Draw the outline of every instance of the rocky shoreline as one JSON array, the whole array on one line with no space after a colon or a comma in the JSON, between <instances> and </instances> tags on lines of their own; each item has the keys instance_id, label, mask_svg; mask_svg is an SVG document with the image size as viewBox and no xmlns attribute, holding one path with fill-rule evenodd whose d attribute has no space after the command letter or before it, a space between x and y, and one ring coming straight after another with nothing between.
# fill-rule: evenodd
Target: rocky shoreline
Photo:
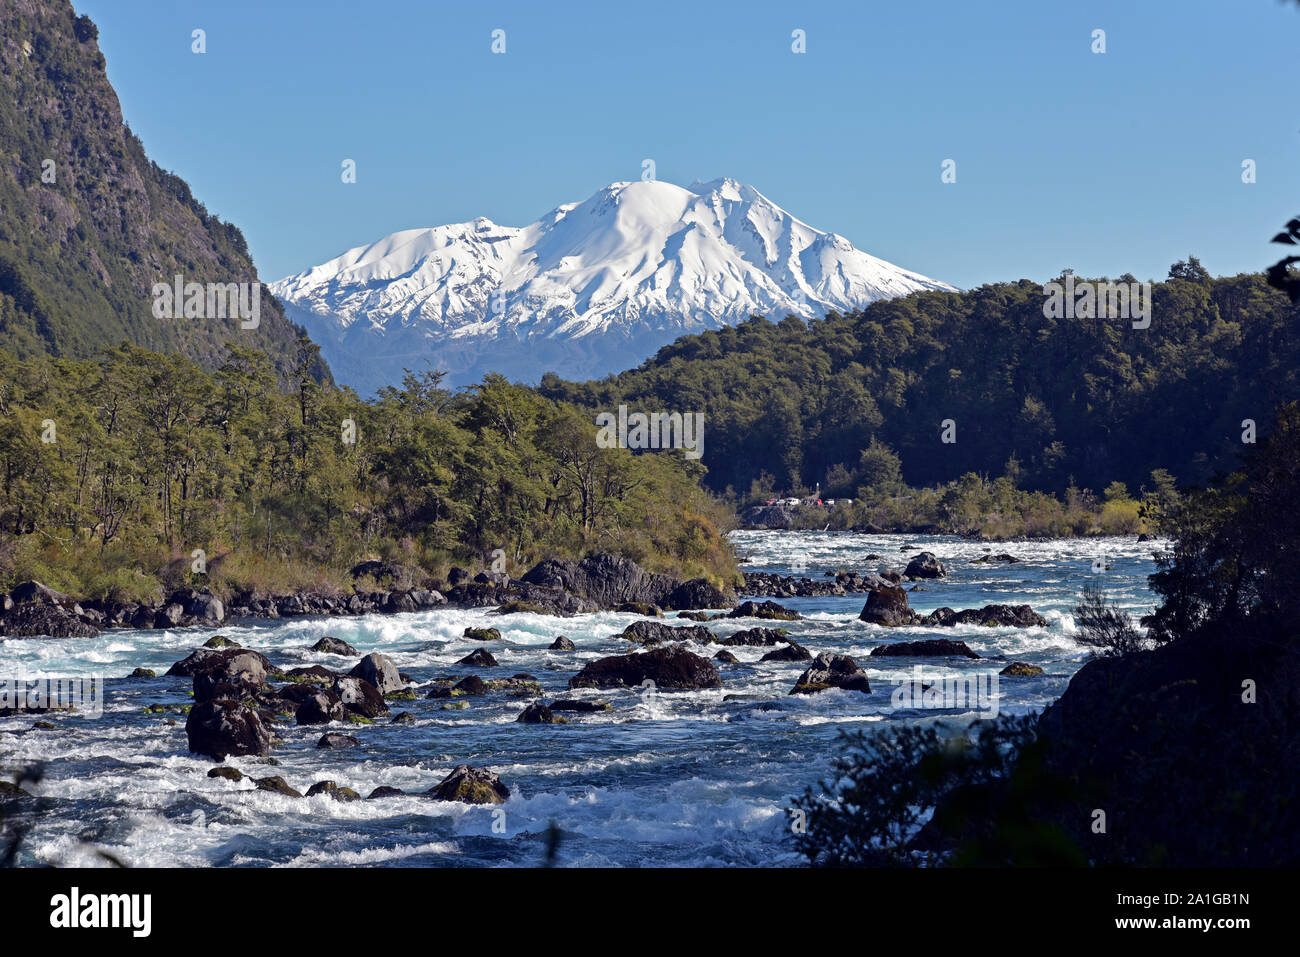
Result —
<instances>
[{"instance_id":1,"label":"rocky shoreline","mask_svg":"<svg viewBox=\"0 0 1300 957\"><path fill-rule=\"evenodd\" d=\"M283 594L237 593L227 603L206 588L174 590L160 603L129 603L97 599L79 600L31 580L0 596L0 637L93 637L106 628L118 627L142 630L197 626L216 627L233 620L412 612L446 606L466 608L495 607L503 614L526 612L564 616L637 606L664 610L731 607L735 597L702 579L684 581L646 571L627 558L601 554L578 560L545 559L517 580L503 573L474 573L462 568L451 568L446 582L437 581L420 570L393 563L370 561L355 566L350 573L356 584L351 595L298 592ZM392 586L373 590L361 584L369 581Z\"/></svg>"}]
</instances>

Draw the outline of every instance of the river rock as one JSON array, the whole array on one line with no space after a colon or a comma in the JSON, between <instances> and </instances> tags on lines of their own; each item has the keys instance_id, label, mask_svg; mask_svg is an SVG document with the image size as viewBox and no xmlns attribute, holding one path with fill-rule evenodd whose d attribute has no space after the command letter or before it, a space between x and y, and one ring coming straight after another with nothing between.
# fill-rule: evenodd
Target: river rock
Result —
<instances>
[{"instance_id":1,"label":"river rock","mask_svg":"<svg viewBox=\"0 0 1300 957\"><path fill-rule=\"evenodd\" d=\"M245 649L231 648L219 649L197 648L186 658L173 664L166 673L167 676L193 677L222 667L227 660L236 655L252 655L257 657L265 672L270 673L273 669L268 659L259 653Z\"/></svg>"},{"instance_id":2,"label":"river rock","mask_svg":"<svg viewBox=\"0 0 1300 957\"><path fill-rule=\"evenodd\" d=\"M904 570L904 577L912 580L941 578L947 575L946 568L932 552L922 551L911 559Z\"/></svg>"},{"instance_id":3,"label":"river rock","mask_svg":"<svg viewBox=\"0 0 1300 957\"><path fill-rule=\"evenodd\" d=\"M515 720L519 723L565 723L565 719L554 714L553 709L541 703L535 703L528 706Z\"/></svg>"},{"instance_id":4,"label":"river rock","mask_svg":"<svg viewBox=\"0 0 1300 957\"><path fill-rule=\"evenodd\" d=\"M345 641L332 636L324 636L311 646L312 651L340 656L355 657L359 655L359 651Z\"/></svg>"},{"instance_id":5,"label":"river rock","mask_svg":"<svg viewBox=\"0 0 1300 957\"><path fill-rule=\"evenodd\" d=\"M334 800L341 801L352 801L360 799L360 795L352 789L344 786L339 786L334 780L324 780L313 783L306 793L306 797L310 798L322 794Z\"/></svg>"},{"instance_id":6,"label":"river rock","mask_svg":"<svg viewBox=\"0 0 1300 957\"><path fill-rule=\"evenodd\" d=\"M893 643L875 648L871 651L871 656L894 657L963 657L977 659L981 656L969 648L964 642L945 639L929 639L925 640Z\"/></svg>"},{"instance_id":7,"label":"river rock","mask_svg":"<svg viewBox=\"0 0 1300 957\"><path fill-rule=\"evenodd\" d=\"M455 767L451 773L439 784L429 789L428 794L438 801L453 801L471 804L502 804L510 797L510 791L500 780L498 775L485 769L471 767L463 764Z\"/></svg>"},{"instance_id":8,"label":"river rock","mask_svg":"<svg viewBox=\"0 0 1300 957\"><path fill-rule=\"evenodd\" d=\"M272 734L257 711L242 702L226 699L216 699L194 704L185 723L190 752L208 756L220 761L231 755L240 756L249 755L266 756L269 752Z\"/></svg>"},{"instance_id":9,"label":"river rock","mask_svg":"<svg viewBox=\"0 0 1300 957\"><path fill-rule=\"evenodd\" d=\"M785 629L760 627L738 631L721 642L723 646L735 647L740 646L773 646L783 643L789 642L788 633Z\"/></svg>"},{"instance_id":10,"label":"river rock","mask_svg":"<svg viewBox=\"0 0 1300 957\"><path fill-rule=\"evenodd\" d=\"M813 661L812 665L801 674L790 694L811 694L834 688L870 693L869 678L850 656L844 655L821 653Z\"/></svg>"},{"instance_id":11,"label":"river rock","mask_svg":"<svg viewBox=\"0 0 1300 957\"><path fill-rule=\"evenodd\" d=\"M570 688L594 687L599 688L638 687L645 681L652 681L658 690L683 690L722 687L722 682L714 666L706 659L687 651L679 645L667 645L645 652L601 658L589 663L567 683Z\"/></svg>"},{"instance_id":12,"label":"river rock","mask_svg":"<svg viewBox=\"0 0 1300 957\"><path fill-rule=\"evenodd\" d=\"M351 714L370 719L388 715L390 710L382 695L375 686L363 678L352 676L335 679L331 689L340 699L345 709Z\"/></svg>"},{"instance_id":13,"label":"river rock","mask_svg":"<svg viewBox=\"0 0 1300 957\"><path fill-rule=\"evenodd\" d=\"M295 720L298 725L310 725L327 724L333 721L343 721L346 715L346 710L340 696L334 691L327 689L318 689L312 691L298 706L295 713Z\"/></svg>"},{"instance_id":14,"label":"river rock","mask_svg":"<svg viewBox=\"0 0 1300 957\"><path fill-rule=\"evenodd\" d=\"M363 679L377 689L381 695L401 690L404 686L397 668L391 658L379 653L372 653L365 656L349 673L353 677Z\"/></svg>"},{"instance_id":15,"label":"river rock","mask_svg":"<svg viewBox=\"0 0 1300 957\"><path fill-rule=\"evenodd\" d=\"M494 667L498 666L498 662L492 654L485 648L480 647L456 662L457 665L464 665L478 667Z\"/></svg>"},{"instance_id":16,"label":"river rock","mask_svg":"<svg viewBox=\"0 0 1300 957\"><path fill-rule=\"evenodd\" d=\"M920 624L944 626L948 627L958 625L972 624L990 627L1004 626L1021 627L1046 627L1048 623L1046 619L1037 613L1027 604L1011 606L1003 604L992 604L979 609L966 609L958 611L945 607L938 609L921 620Z\"/></svg>"},{"instance_id":17,"label":"river rock","mask_svg":"<svg viewBox=\"0 0 1300 957\"><path fill-rule=\"evenodd\" d=\"M267 672L263 663L264 658L256 653L237 650L194 675L193 680L194 701L201 702L217 698L244 699L252 696L265 685Z\"/></svg>"},{"instance_id":18,"label":"river rock","mask_svg":"<svg viewBox=\"0 0 1300 957\"><path fill-rule=\"evenodd\" d=\"M548 706L552 712L590 713L612 710L611 704L607 701L591 699L557 699L550 702Z\"/></svg>"},{"instance_id":19,"label":"river rock","mask_svg":"<svg viewBox=\"0 0 1300 957\"><path fill-rule=\"evenodd\" d=\"M659 621L642 620L633 623L616 637L647 646L654 646L674 642L681 642L692 640L705 645L715 640L715 636L707 628L700 626L685 626L675 627Z\"/></svg>"},{"instance_id":20,"label":"river rock","mask_svg":"<svg viewBox=\"0 0 1300 957\"><path fill-rule=\"evenodd\" d=\"M896 626L911 624L917 619L910 607L906 591L897 585L887 585L871 590L859 616L860 620L879 625Z\"/></svg>"},{"instance_id":21,"label":"river rock","mask_svg":"<svg viewBox=\"0 0 1300 957\"><path fill-rule=\"evenodd\" d=\"M303 794L292 787L280 776L277 775L253 779L257 790L265 791L289 797L302 798Z\"/></svg>"},{"instance_id":22,"label":"river rock","mask_svg":"<svg viewBox=\"0 0 1300 957\"><path fill-rule=\"evenodd\" d=\"M561 635L556 637L552 644L548 646L548 650L559 651L574 651L576 648L572 640L565 636Z\"/></svg>"},{"instance_id":23,"label":"river rock","mask_svg":"<svg viewBox=\"0 0 1300 957\"><path fill-rule=\"evenodd\" d=\"M998 675L1016 677L1033 677L1045 674L1044 669L1038 666L1022 662L1013 662L1000 671Z\"/></svg>"},{"instance_id":24,"label":"river rock","mask_svg":"<svg viewBox=\"0 0 1300 957\"><path fill-rule=\"evenodd\" d=\"M789 662L811 660L812 656L808 650L794 641L790 641L786 646L767 653L759 661L764 662Z\"/></svg>"},{"instance_id":25,"label":"river rock","mask_svg":"<svg viewBox=\"0 0 1300 957\"><path fill-rule=\"evenodd\" d=\"M728 613L726 617L731 618L754 618L772 620L798 620L802 617L799 613L778 604L769 600L765 600L759 603L747 600Z\"/></svg>"}]
</instances>

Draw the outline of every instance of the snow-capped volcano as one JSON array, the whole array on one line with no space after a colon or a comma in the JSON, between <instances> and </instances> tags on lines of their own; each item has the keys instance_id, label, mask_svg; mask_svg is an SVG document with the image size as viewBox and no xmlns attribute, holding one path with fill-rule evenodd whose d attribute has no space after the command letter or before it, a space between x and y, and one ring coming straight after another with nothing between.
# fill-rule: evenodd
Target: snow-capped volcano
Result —
<instances>
[{"instance_id":1,"label":"snow-capped volcano","mask_svg":"<svg viewBox=\"0 0 1300 957\"><path fill-rule=\"evenodd\" d=\"M790 313L807 318L858 309L875 300L949 286L863 253L841 236L816 230L790 215L753 188L728 178L683 187L658 180L609 184L583 202L562 205L526 227L507 227L485 220L398 232L270 286L294 321L306 326L338 378L364 394L400 381L404 367L447 369L452 385L472 382L491 370L533 383L547 370L582 380L633 366L678 336L738 322L759 314L776 320Z\"/></svg>"}]
</instances>

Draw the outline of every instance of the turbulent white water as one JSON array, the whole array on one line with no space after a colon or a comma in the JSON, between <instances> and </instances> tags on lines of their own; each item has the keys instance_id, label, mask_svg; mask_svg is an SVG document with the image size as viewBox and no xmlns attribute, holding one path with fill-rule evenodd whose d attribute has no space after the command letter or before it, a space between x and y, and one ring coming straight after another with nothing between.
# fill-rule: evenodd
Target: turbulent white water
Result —
<instances>
[{"instance_id":1,"label":"turbulent white water","mask_svg":"<svg viewBox=\"0 0 1300 957\"><path fill-rule=\"evenodd\" d=\"M528 725L514 722L528 700L498 694L470 699L466 710L444 710L439 699L392 704L417 716L416 724L342 727L362 740L362 747L339 751L314 748L325 728L280 724L274 768L247 757L228 762L255 777L278 773L300 792L326 778L365 794L382 784L413 792L404 797L342 803L326 798L292 799L205 775L214 762L187 752L183 715L143 713L146 705L190 703L188 678L125 679L136 666L163 671L215 633L225 634L286 668L317 663L337 670L353 661L307 650L322 635L337 635L362 652L381 651L426 688L436 676L532 674L541 681L547 698L568 694L565 683L587 660L632 649L614 636L637 617L613 612L561 618L451 609L400 615L246 623L210 630L110 631L94 639L11 639L0 641L0 678L105 674L110 680L101 719L51 714L54 730L34 729L32 716L0 718L0 772L43 763L42 809L22 851L22 862L100 863L98 847L133 865L533 865L543 862L549 826L562 830L557 862L570 865L764 865L794 863L786 810L791 799L826 775L840 732L887 722L971 718L972 711L926 712L891 708L891 691L921 662L930 676L994 674L1013 659L1041 665L1044 677L1000 681L1002 713L1038 710L1059 696L1088 653L1072 639L1072 607L1100 555L1110 568L1101 576L1109 594L1136 615L1153 605L1146 581L1158 543L1120 539L1017 542L993 546L1023 559L1017 564L972 564L989 546L950 538L741 531L732 537L749 570L820 575L838 569L866 571L905 565L904 543L935 552L949 568L948 578L923 584L909 596L915 611L1028 602L1049 620L1049 628L881 628L857 620L864 596L782 600L807 617L782 625L808 650L851 654L869 673L873 693L831 691L811 696L787 695L806 663L758 663L766 648L731 648L741 664L718 666L725 688L698 692L581 691L574 696L608 699L613 710L569 717L569 725ZM512 790L501 809L432 802L421 794L459 763L490 767ZM967 642L982 660L867 658L880 643L944 636ZM461 635L468 625L497 627L505 640L489 646L501 667L475 670L453 663L479 646ZM708 624L721 637L765 622L738 619ZM558 633L571 637L577 652L546 651ZM718 649L690 646L707 657Z\"/></svg>"}]
</instances>

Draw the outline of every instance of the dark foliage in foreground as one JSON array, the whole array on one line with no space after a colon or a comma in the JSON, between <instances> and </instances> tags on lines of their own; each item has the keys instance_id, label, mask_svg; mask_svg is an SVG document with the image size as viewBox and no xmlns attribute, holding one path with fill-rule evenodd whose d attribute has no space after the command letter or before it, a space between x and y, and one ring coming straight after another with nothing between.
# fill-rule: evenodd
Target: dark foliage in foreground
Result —
<instances>
[{"instance_id":1,"label":"dark foliage in foreground","mask_svg":"<svg viewBox=\"0 0 1300 957\"><path fill-rule=\"evenodd\" d=\"M1151 650L1134 650L1131 624L1114 616L1099 594L1085 604L1094 634L1111 653L1094 658L1074 676L1067 691L1032 724L1004 738L1008 750L980 749L978 762L951 759L952 746L934 732L906 728L852 741L836 767L840 781L795 803L808 812L808 829L795 843L813 864L875 865L936 859L955 864L1030 866L1084 860L1098 866L1296 866L1300 858L1300 580L1294 549L1300 538L1300 406L1281 407L1271 436L1217 487L1190 495L1164 518L1173 542L1151 584L1163 601L1147 622L1160 645ZM934 817L917 831L924 809Z\"/></svg>"}]
</instances>

